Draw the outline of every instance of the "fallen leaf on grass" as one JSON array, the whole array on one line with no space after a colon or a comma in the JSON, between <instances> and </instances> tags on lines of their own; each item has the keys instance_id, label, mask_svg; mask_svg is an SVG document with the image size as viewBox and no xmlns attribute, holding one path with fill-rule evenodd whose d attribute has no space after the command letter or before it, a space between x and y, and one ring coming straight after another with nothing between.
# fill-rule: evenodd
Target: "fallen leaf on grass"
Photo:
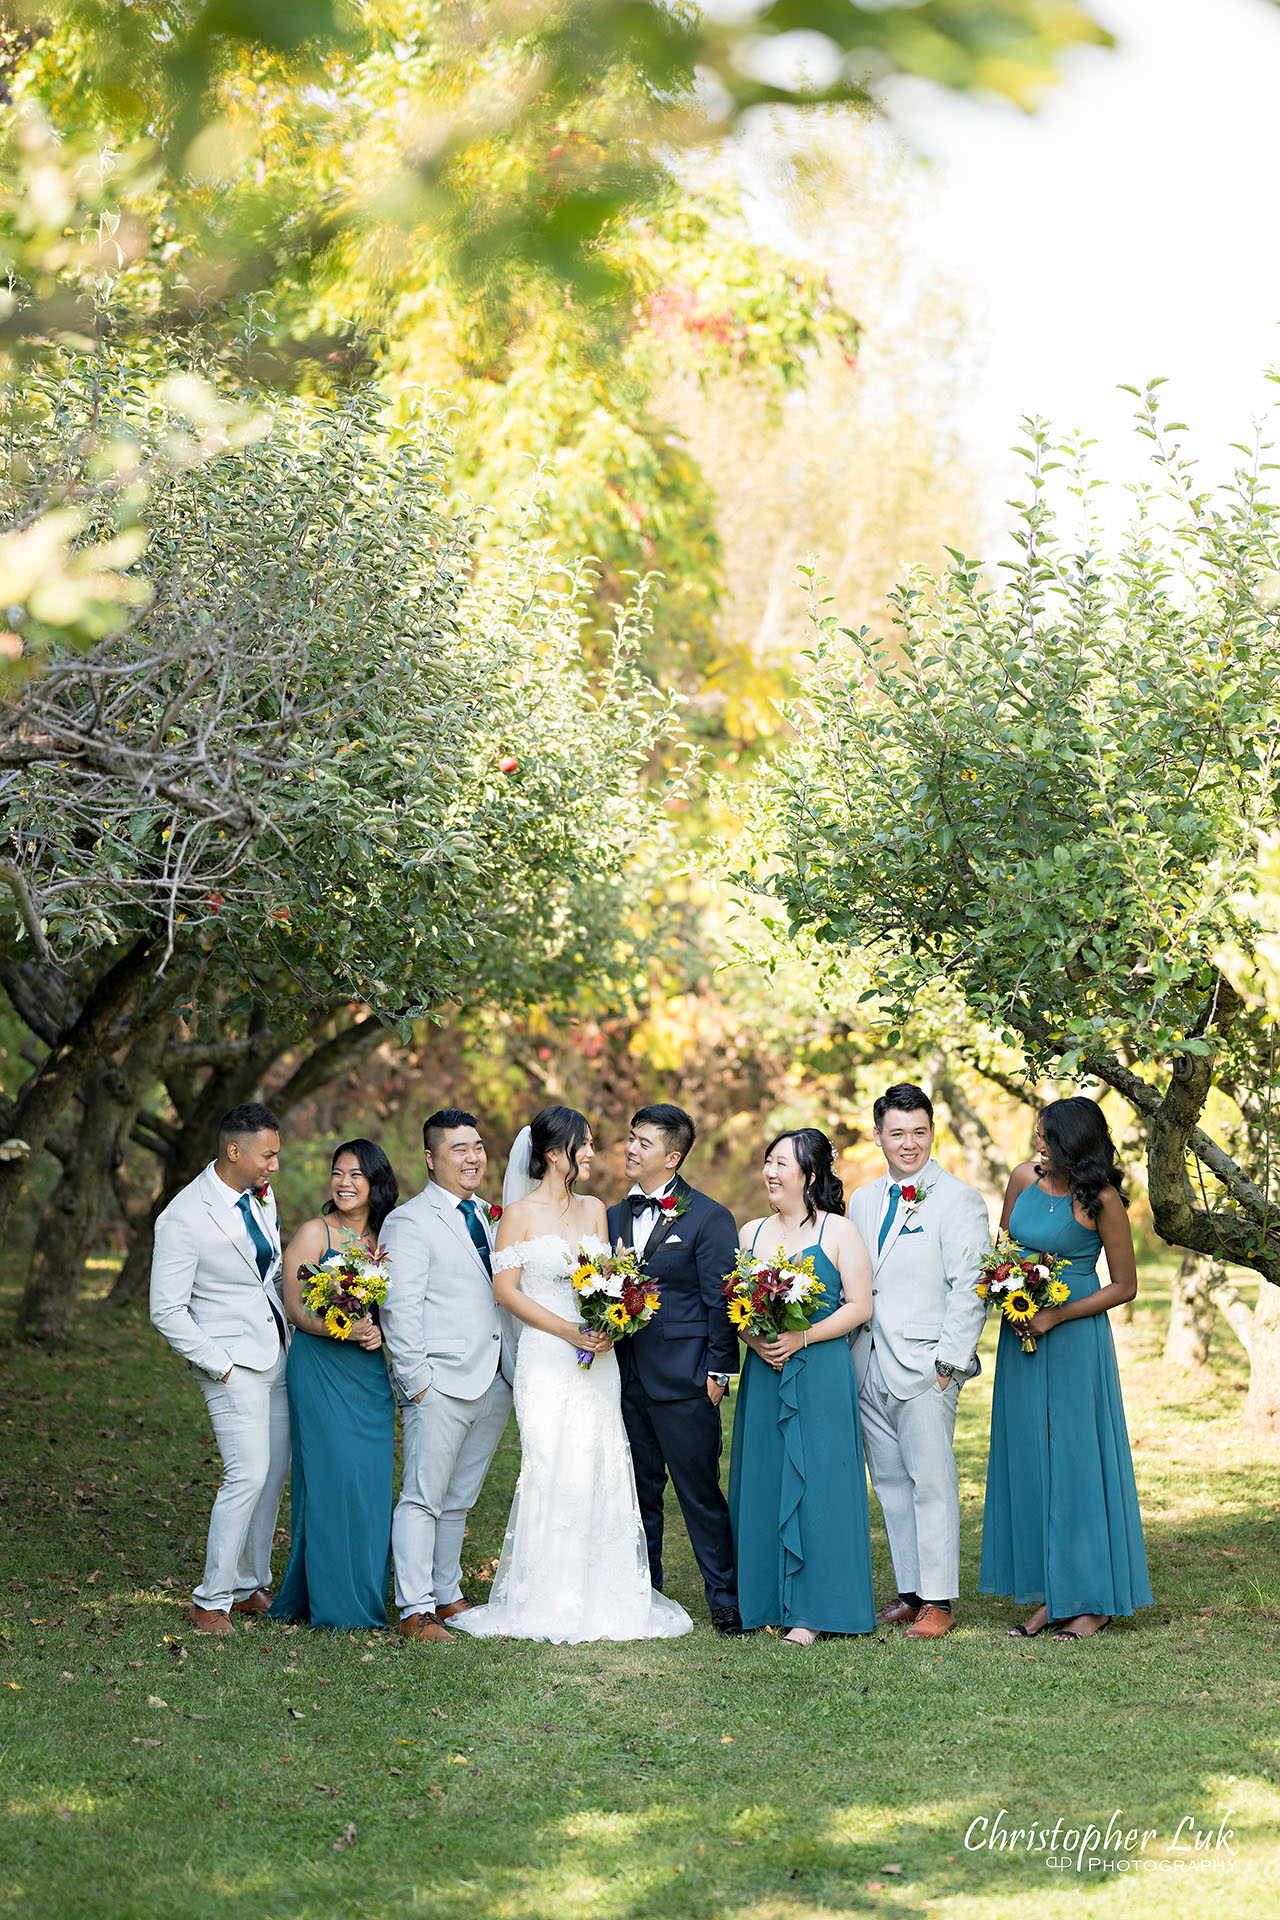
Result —
<instances>
[{"instance_id":1,"label":"fallen leaf on grass","mask_svg":"<svg viewBox=\"0 0 1280 1920\"><path fill-rule=\"evenodd\" d=\"M339 1851L352 1847L357 1843L357 1830L354 1823L348 1822L340 1838L333 1843L333 1849Z\"/></svg>"},{"instance_id":2,"label":"fallen leaf on grass","mask_svg":"<svg viewBox=\"0 0 1280 1920\"><path fill-rule=\"evenodd\" d=\"M287 1710L290 1717L299 1720L304 1718L302 1711L295 1708L291 1707Z\"/></svg>"},{"instance_id":3,"label":"fallen leaf on grass","mask_svg":"<svg viewBox=\"0 0 1280 1920\"><path fill-rule=\"evenodd\" d=\"M163 1743L160 1739L152 1738L141 1738L137 1736L132 1736L132 1743L145 1747L154 1748L162 1747Z\"/></svg>"},{"instance_id":4,"label":"fallen leaf on grass","mask_svg":"<svg viewBox=\"0 0 1280 1920\"><path fill-rule=\"evenodd\" d=\"M313 1783L314 1789L335 1799L341 1796L341 1790L333 1786L321 1783Z\"/></svg>"},{"instance_id":5,"label":"fallen leaf on grass","mask_svg":"<svg viewBox=\"0 0 1280 1920\"><path fill-rule=\"evenodd\" d=\"M734 1743L734 1736L729 1735L725 1735L721 1736L721 1744L730 1744Z\"/></svg>"},{"instance_id":6,"label":"fallen leaf on grass","mask_svg":"<svg viewBox=\"0 0 1280 1920\"><path fill-rule=\"evenodd\" d=\"M390 1776L398 1777L402 1777L403 1770L397 1767L391 1767L387 1769Z\"/></svg>"},{"instance_id":7,"label":"fallen leaf on grass","mask_svg":"<svg viewBox=\"0 0 1280 1920\"><path fill-rule=\"evenodd\" d=\"M444 1790L435 1779L430 1779L428 1783L428 1792L432 1798L444 1797Z\"/></svg>"},{"instance_id":8,"label":"fallen leaf on grass","mask_svg":"<svg viewBox=\"0 0 1280 1920\"><path fill-rule=\"evenodd\" d=\"M891 1875L902 1875L904 1870L900 1864L884 1864L880 1870L884 1874Z\"/></svg>"},{"instance_id":9,"label":"fallen leaf on grass","mask_svg":"<svg viewBox=\"0 0 1280 1920\"><path fill-rule=\"evenodd\" d=\"M21 1683L10 1680L6 1682L6 1686L12 1690L17 1691L22 1690Z\"/></svg>"},{"instance_id":10,"label":"fallen leaf on grass","mask_svg":"<svg viewBox=\"0 0 1280 1920\"><path fill-rule=\"evenodd\" d=\"M163 1699L157 1696L151 1695L147 1697L147 1706L154 1708L163 1708L167 1709L168 1703Z\"/></svg>"},{"instance_id":11,"label":"fallen leaf on grass","mask_svg":"<svg viewBox=\"0 0 1280 1920\"><path fill-rule=\"evenodd\" d=\"M878 1892L884 1890L884 1884L879 1881L870 1881L866 1883L866 1890L869 1892Z\"/></svg>"}]
</instances>

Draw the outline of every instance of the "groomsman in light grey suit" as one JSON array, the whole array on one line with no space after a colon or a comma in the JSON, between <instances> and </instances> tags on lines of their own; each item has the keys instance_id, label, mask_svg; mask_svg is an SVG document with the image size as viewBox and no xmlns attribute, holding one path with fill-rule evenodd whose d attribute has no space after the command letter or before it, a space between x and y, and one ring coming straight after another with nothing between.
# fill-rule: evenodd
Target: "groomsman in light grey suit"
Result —
<instances>
[{"instance_id":1,"label":"groomsman in light grey suit","mask_svg":"<svg viewBox=\"0 0 1280 1920\"><path fill-rule=\"evenodd\" d=\"M421 1193L388 1216L381 1234L389 1256L388 1295L380 1315L403 1425L403 1487L393 1520L392 1541L400 1634L409 1639L456 1640L444 1623L473 1604L462 1595L460 1559L467 1515L476 1499L511 1410L515 1336L508 1316L494 1303L491 1266L494 1220L499 1211L478 1198L488 1158L473 1114L445 1108L429 1116L422 1129L429 1183Z\"/></svg>"},{"instance_id":2,"label":"groomsman in light grey suit","mask_svg":"<svg viewBox=\"0 0 1280 1920\"><path fill-rule=\"evenodd\" d=\"M191 1619L197 1633L231 1634L231 1613L265 1613L272 1602L270 1560L275 1524L289 1462L290 1432L285 1380L287 1333L282 1295L280 1231L268 1179L278 1168L279 1136L276 1118L265 1106L250 1104L234 1108L220 1123L217 1158L168 1205L157 1220L150 1289L150 1319L188 1364L206 1400L225 1473L211 1516L203 1581L194 1591Z\"/></svg>"},{"instance_id":3,"label":"groomsman in light grey suit","mask_svg":"<svg viewBox=\"0 0 1280 1920\"><path fill-rule=\"evenodd\" d=\"M876 1613L880 1623L906 1622L909 1638L939 1638L956 1624L950 1603L959 1593L959 1498L953 1439L960 1385L981 1370L975 1352L986 1310L975 1290L981 1257L991 1243L986 1205L978 1192L942 1169L933 1158L933 1106L921 1088L899 1083L874 1103L875 1138L887 1162L886 1174L854 1191L848 1211L868 1247L872 1266L872 1320L851 1337L868 1469L882 1508L899 1596Z\"/></svg>"}]
</instances>

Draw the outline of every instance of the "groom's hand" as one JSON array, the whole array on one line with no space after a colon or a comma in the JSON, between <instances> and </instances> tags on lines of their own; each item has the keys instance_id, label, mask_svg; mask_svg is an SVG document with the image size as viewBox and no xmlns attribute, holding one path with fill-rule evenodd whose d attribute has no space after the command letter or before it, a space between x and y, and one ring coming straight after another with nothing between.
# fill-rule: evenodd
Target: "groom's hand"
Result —
<instances>
[{"instance_id":1,"label":"groom's hand","mask_svg":"<svg viewBox=\"0 0 1280 1920\"><path fill-rule=\"evenodd\" d=\"M718 1407L723 1399L726 1389L722 1385L708 1377L706 1383L707 1393L713 1407Z\"/></svg>"}]
</instances>

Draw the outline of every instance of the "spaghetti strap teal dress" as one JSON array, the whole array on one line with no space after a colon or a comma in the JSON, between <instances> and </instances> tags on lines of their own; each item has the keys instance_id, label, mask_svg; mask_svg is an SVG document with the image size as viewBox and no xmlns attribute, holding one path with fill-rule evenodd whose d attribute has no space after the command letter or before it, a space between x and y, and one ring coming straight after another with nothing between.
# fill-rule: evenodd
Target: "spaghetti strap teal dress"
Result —
<instances>
[{"instance_id":1,"label":"spaghetti strap teal dress","mask_svg":"<svg viewBox=\"0 0 1280 1920\"><path fill-rule=\"evenodd\" d=\"M752 1350L746 1352L733 1430L728 1497L737 1564L739 1606L745 1628L776 1626L842 1634L871 1633L875 1627L868 1502L858 1398L851 1353L846 1339L832 1339L795 1354L778 1374ZM820 1244L825 1218L816 1245L806 1249L827 1292L812 1318L815 1324L842 1305L841 1276Z\"/></svg>"},{"instance_id":2,"label":"spaghetti strap teal dress","mask_svg":"<svg viewBox=\"0 0 1280 1920\"><path fill-rule=\"evenodd\" d=\"M1028 1355L1008 1322L1001 1324L995 1374L978 1590L1034 1604L1043 1601L1051 1622L1090 1613L1125 1617L1152 1602L1134 1473L1109 1317L1106 1312L1055 1326ZM1025 1251L1047 1251L1070 1262L1060 1275L1075 1300L1097 1291L1100 1236L1077 1221L1068 1200L1050 1200L1035 1183L1018 1195L1008 1223L1011 1236Z\"/></svg>"},{"instance_id":3,"label":"spaghetti strap teal dress","mask_svg":"<svg viewBox=\"0 0 1280 1920\"><path fill-rule=\"evenodd\" d=\"M386 1626L390 1574L394 1443L394 1400L382 1349L372 1352L348 1342L295 1331L288 1355L287 1382L292 1441L290 1557L270 1617L337 1631Z\"/></svg>"}]
</instances>

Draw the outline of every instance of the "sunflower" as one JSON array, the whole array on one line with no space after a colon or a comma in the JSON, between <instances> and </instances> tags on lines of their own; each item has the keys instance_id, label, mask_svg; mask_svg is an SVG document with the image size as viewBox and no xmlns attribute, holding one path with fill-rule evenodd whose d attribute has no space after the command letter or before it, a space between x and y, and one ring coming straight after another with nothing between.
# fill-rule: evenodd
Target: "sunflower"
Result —
<instances>
[{"instance_id":1,"label":"sunflower","mask_svg":"<svg viewBox=\"0 0 1280 1920\"><path fill-rule=\"evenodd\" d=\"M985 1301L988 1291L988 1283L984 1280L979 1282L975 1290L979 1298Z\"/></svg>"},{"instance_id":2,"label":"sunflower","mask_svg":"<svg viewBox=\"0 0 1280 1920\"><path fill-rule=\"evenodd\" d=\"M748 1324L752 1317L753 1309L750 1300L742 1297L738 1297L730 1300L727 1311L732 1324L736 1327L740 1328Z\"/></svg>"},{"instance_id":3,"label":"sunflower","mask_svg":"<svg viewBox=\"0 0 1280 1920\"><path fill-rule=\"evenodd\" d=\"M572 1281L575 1288L579 1290L590 1281L595 1271L588 1262L581 1262L572 1274Z\"/></svg>"},{"instance_id":4,"label":"sunflower","mask_svg":"<svg viewBox=\"0 0 1280 1920\"><path fill-rule=\"evenodd\" d=\"M659 1308L660 1298L657 1293L649 1292L644 1297L644 1305L651 1311L655 1311Z\"/></svg>"},{"instance_id":5,"label":"sunflower","mask_svg":"<svg viewBox=\"0 0 1280 1920\"><path fill-rule=\"evenodd\" d=\"M325 1325L332 1337L339 1340L347 1340L353 1323L350 1317L338 1307L334 1306L329 1309L325 1316Z\"/></svg>"},{"instance_id":6,"label":"sunflower","mask_svg":"<svg viewBox=\"0 0 1280 1920\"><path fill-rule=\"evenodd\" d=\"M1029 1294L1021 1289L1015 1289L1005 1301L1005 1312L1011 1320L1019 1322L1031 1319L1037 1310L1035 1303Z\"/></svg>"},{"instance_id":7,"label":"sunflower","mask_svg":"<svg viewBox=\"0 0 1280 1920\"><path fill-rule=\"evenodd\" d=\"M615 1327L625 1328L628 1322L629 1317L624 1306L620 1303L614 1303L607 1309L606 1317Z\"/></svg>"},{"instance_id":8,"label":"sunflower","mask_svg":"<svg viewBox=\"0 0 1280 1920\"><path fill-rule=\"evenodd\" d=\"M1060 1304L1068 1300L1070 1296L1070 1289L1067 1284L1059 1280L1053 1280L1048 1289L1050 1301L1055 1305Z\"/></svg>"}]
</instances>

